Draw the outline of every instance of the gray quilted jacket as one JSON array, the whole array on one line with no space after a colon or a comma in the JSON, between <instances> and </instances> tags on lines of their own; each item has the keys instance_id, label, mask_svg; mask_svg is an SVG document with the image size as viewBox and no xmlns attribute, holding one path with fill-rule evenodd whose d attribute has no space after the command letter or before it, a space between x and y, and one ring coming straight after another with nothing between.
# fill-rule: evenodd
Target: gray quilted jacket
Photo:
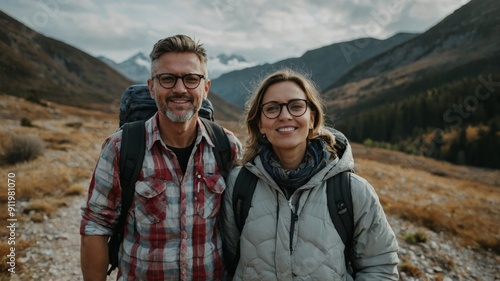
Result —
<instances>
[{"instance_id":1,"label":"gray quilted jacket","mask_svg":"<svg viewBox=\"0 0 500 281\"><path fill-rule=\"evenodd\" d=\"M278 186L263 167L260 158L256 157L254 164L247 163L246 167L259 178L247 219L240 237L239 232L235 224L232 206L232 192L236 178L241 167L234 168L230 174L224 198L223 229L224 233L223 238L229 250L224 253L232 259L236 254L236 248L239 241L241 254L233 280L371 280L398 280L397 264L399 260L397 255L398 247L395 235L387 221L374 189L367 181L355 174L351 174L351 181L355 226L353 252L353 264L357 271L355 279L347 271L344 259L344 245L332 222L328 211L326 199L326 179L340 172L354 168L354 162L351 149L348 143L346 149L341 159L335 159L293 194L289 202ZM298 219L292 228L292 210L299 199L297 211Z\"/></svg>"}]
</instances>

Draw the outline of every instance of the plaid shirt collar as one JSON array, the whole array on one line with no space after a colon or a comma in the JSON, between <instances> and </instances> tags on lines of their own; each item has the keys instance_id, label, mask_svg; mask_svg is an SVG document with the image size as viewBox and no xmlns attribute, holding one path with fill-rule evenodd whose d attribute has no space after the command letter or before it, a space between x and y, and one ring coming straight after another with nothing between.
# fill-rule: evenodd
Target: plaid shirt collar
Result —
<instances>
[{"instance_id":1,"label":"plaid shirt collar","mask_svg":"<svg viewBox=\"0 0 500 281\"><path fill-rule=\"evenodd\" d=\"M146 149L151 150L155 142L163 143L160 132L159 127L159 113L157 112L153 117L146 121L145 125L147 129L148 134L146 140ZM215 146L210 138L206 129L203 124L198 117L197 124L197 137L195 141L196 146L202 141L203 137L211 148Z\"/></svg>"}]
</instances>

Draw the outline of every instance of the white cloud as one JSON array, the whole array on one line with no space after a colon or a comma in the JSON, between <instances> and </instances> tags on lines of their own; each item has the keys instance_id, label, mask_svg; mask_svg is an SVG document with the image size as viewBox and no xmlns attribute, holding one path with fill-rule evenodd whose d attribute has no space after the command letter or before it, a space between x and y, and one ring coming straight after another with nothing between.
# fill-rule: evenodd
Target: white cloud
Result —
<instances>
[{"instance_id":1,"label":"white cloud","mask_svg":"<svg viewBox=\"0 0 500 281\"><path fill-rule=\"evenodd\" d=\"M183 33L194 37L204 44L211 57L223 53L234 53L242 55L252 64L267 62L271 63L288 57L297 57L310 50L334 43L364 37L387 38L398 32L423 32L466 3L467 0L361 0L319 0L315 1L297 0L284 1L262 0L249 1L237 0L210 0L174 1L156 0L144 2L131 0L42 0L3 0L1 9L35 30L41 33L77 47L95 56L103 55L117 61L121 61L140 51L148 55L155 41L167 36ZM213 69L223 69L231 66L214 65Z\"/></svg>"},{"instance_id":2,"label":"white cloud","mask_svg":"<svg viewBox=\"0 0 500 281\"><path fill-rule=\"evenodd\" d=\"M208 66L209 78L213 80L214 79L220 76L221 74L236 70L242 69L250 67L257 65L257 63L255 62L242 62L235 60L231 60L226 64L221 63L218 59L214 58L210 58L208 62Z\"/></svg>"}]
</instances>

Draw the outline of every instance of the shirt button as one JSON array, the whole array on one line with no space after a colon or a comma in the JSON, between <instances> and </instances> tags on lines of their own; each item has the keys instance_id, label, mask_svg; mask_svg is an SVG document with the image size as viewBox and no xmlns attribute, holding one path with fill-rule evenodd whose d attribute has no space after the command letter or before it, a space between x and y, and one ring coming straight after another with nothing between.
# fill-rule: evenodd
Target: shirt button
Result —
<instances>
[{"instance_id":1,"label":"shirt button","mask_svg":"<svg viewBox=\"0 0 500 281\"><path fill-rule=\"evenodd\" d=\"M185 232L184 231L182 235L183 239L187 239L187 233Z\"/></svg>"}]
</instances>

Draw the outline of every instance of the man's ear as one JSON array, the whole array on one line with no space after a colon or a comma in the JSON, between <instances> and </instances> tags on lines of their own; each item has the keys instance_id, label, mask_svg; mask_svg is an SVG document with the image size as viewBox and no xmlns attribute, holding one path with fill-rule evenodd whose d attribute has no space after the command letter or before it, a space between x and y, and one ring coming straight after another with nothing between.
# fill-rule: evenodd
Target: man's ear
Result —
<instances>
[{"instance_id":1,"label":"man's ear","mask_svg":"<svg viewBox=\"0 0 500 281\"><path fill-rule=\"evenodd\" d=\"M208 97L209 89L211 85L211 80L207 79L204 85L204 89L205 91L203 97L203 99L206 99Z\"/></svg>"},{"instance_id":2,"label":"man's ear","mask_svg":"<svg viewBox=\"0 0 500 281\"><path fill-rule=\"evenodd\" d=\"M150 94L151 97L154 101L155 97L154 91L153 89L154 83L152 82L155 82L151 79L148 79L147 81L148 87Z\"/></svg>"}]
</instances>

